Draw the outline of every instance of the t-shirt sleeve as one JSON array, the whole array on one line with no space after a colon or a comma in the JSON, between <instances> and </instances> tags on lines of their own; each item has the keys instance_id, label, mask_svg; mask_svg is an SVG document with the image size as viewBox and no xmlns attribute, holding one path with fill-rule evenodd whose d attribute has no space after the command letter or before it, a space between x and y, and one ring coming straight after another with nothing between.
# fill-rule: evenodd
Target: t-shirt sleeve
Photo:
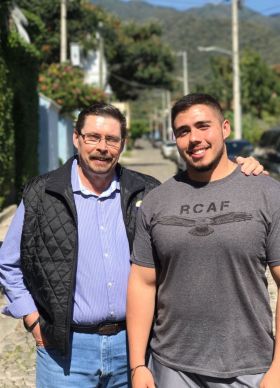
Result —
<instances>
[{"instance_id":1,"label":"t-shirt sleeve","mask_svg":"<svg viewBox=\"0 0 280 388\"><path fill-rule=\"evenodd\" d=\"M267 241L267 261L269 266L276 266L280 265L280 209L278 209L273 215Z\"/></svg>"},{"instance_id":2,"label":"t-shirt sleeve","mask_svg":"<svg viewBox=\"0 0 280 388\"><path fill-rule=\"evenodd\" d=\"M154 261L154 257L152 243L150 232L150 223L148 220L148 218L143 209L143 207L141 207L138 212L137 216L135 237L134 241L132 254L131 259L132 263L142 266L147 267L154 268L155 266Z\"/></svg>"}]
</instances>

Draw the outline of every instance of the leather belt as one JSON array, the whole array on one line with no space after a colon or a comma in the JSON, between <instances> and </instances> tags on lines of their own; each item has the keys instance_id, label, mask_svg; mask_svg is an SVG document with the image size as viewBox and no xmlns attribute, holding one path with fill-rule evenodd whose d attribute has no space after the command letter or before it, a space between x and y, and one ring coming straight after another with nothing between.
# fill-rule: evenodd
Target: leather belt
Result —
<instances>
[{"instance_id":1,"label":"leather belt","mask_svg":"<svg viewBox=\"0 0 280 388\"><path fill-rule=\"evenodd\" d=\"M98 324L92 325L91 324L85 325L75 324L71 324L71 331L81 333L95 334L104 335L114 335L120 332L121 331L126 329L126 322L124 321L106 321Z\"/></svg>"}]
</instances>

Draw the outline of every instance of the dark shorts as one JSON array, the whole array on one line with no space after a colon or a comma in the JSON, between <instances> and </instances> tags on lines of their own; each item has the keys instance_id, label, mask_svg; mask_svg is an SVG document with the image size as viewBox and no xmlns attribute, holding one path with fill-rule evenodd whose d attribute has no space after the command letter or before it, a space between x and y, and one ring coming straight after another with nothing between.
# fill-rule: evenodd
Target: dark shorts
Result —
<instances>
[{"instance_id":1,"label":"dark shorts","mask_svg":"<svg viewBox=\"0 0 280 388\"><path fill-rule=\"evenodd\" d=\"M158 362L155 358L151 357L149 363L149 367L151 370L154 377L156 388L168 388L172 387L181 388L242 388L258 388L263 377L264 373L252 375L247 375L239 376L232 378L219 378L200 375L196 374L177 371L167 367Z\"/></svg>"}]
</instances>

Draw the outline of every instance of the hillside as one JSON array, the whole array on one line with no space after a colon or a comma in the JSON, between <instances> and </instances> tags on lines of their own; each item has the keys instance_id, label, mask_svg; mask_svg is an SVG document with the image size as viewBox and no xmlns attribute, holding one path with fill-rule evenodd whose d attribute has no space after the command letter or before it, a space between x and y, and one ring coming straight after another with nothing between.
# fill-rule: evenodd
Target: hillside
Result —
<instances>
[{"instance_id":1,"label":"hillside","mask_svg":"<svg viewBox=\"0 0 280 388\"><path fill-rule=\"evenodd\" d=\"M231 48L231 6L226 4L214 5L209 4L199 8L193 8L187 11L177 11L173 9L151 5L138 0L134 0L128 3L123 2L119 0L90 0L95 4L99 5L110 12L114 13L123 20L133 20L139 22L143 22L151 19L156 20L161 24L163 32L163 38L177 51L186 50L188 55L188 63L190 83L190 87L198 83L207 82L207 76L209 69L209 59L211 55L221 55L216 53L198 52L197 46L218 46L230 50ZM259 52L269 65L280 63L280 15L264 16L244 7L239 13L240 25L239 24L240 36L240 50L247 48L252 48Z\"/></svg>"}]
</instances>

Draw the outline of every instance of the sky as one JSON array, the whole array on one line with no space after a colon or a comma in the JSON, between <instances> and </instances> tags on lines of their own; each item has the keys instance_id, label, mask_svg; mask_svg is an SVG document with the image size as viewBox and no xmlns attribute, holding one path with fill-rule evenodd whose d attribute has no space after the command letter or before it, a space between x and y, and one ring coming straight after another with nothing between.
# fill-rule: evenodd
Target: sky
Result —
<instances>
[{"instance_id":1,"label":"sky","mask_svg":"<svg viewBox=\"0 0 280 388\"><path fill-rule=\"evenodd\" d=\"M144 0L148 3L159 6L164 6L174 8L180 10L185 10L189 8L197 7L202 6L208 3L217 4L226 3L229 1L223 0L165 0ZM278 13L280 13L280 0L243 0L243 4L247 7L251 9L264 15L268 15ZM125 1L131 1L129 0L122 0Z\"/></svg>"}]
</instances>

